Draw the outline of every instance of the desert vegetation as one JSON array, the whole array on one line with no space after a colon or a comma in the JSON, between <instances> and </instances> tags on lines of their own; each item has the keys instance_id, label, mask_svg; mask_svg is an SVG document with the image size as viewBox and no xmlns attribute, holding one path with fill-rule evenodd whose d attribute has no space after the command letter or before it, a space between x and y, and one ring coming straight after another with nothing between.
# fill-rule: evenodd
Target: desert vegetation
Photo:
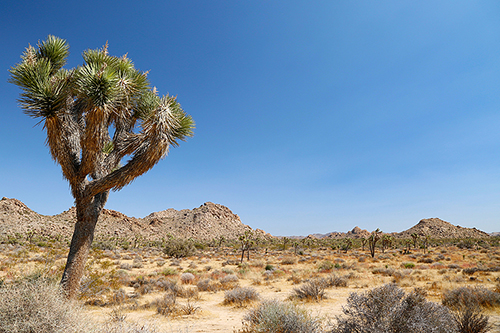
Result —
<instances>
[{"instance_id":1,"label":"desert vegetation","mask_svg":"<svg viewBox=\"0 0 500 333\"><path fill-rule=\"evenodd\" d=\"M241 238L205 241L173 238L155 242L144 238L100 238L93 244L76 301L69 301L62 297L58 285L64 270L68 241L31 233L0 236L0 320L3 324L0 332L76 332L93 330L108 332L209 332L213 331L244 332L427 332L494 332L500 322L500 239L495 237L480 239L427 239L424 247L421 239L415 247L412 239L392 239L390 245L377 242L374 248L364 247L362 239L352 239L347 250L343 239L313 239L295 241L301 246L286 246L280 238L261 239L252 242L250 259L242 253Z\"/></svg>"}]
</instances>

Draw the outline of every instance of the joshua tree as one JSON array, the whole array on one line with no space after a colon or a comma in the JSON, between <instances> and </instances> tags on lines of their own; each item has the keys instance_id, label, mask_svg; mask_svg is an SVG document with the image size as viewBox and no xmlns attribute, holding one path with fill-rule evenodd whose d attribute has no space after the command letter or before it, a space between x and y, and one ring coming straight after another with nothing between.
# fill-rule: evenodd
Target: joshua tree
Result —
<instances>
[{"instance_id":1,"label":"joshua tree","mask_svg":"<svg viewBox=\"0 0 500 333\"><path fill-rule=\"evenodd\" d=\"M251 248L254 243L254 241L252 238L253 234L251 230L246 230L244 234L239 236L239 240L241 245L240 250L241 248L241 263L243 262L244 258L245 250L247 253L247 260L249 260L249 253Z\"/></svg>"},{"instance_id":2,"label":"joshua tree","mask_svg":"<svg viewBox=\"0 0 500 333\"><path fill-rule=\"evenodd\" d=\"M291 241L290 240L288 237L283 237L282 240L282 245L283 251L286 251L287 244Z\"/></svg>"},{"instance_id":3,"label":"joshua tree","mask_svg":"<svg viewBox=\"0 0 500 333\"><path fill-rule=\"evenodd\" d=\"M380 234L383 232L379 229L377 228L376 230L372 232L368 239L368 245L372 259L375 255L375 250L377 242L380 240Z\"/></svg>"},{"instance_id":4,"label":"joshua tree","mask_svg":"<svg viewBox=\"0 0 500 333\"><path fill-rule=\"evenodd\" d=\"M149 170L167 154L171 146L177 146L180 140L193 135L194 121L183 110L174 96L158 96L155 88L151 88L146 73L137 70L128 56L118 57L109 55L107 43L101 50L88 50L83 53L84 65L71 69L63 69L70 50L67 41L50 35L45 41L39 42L36 48L29 45L21 57L22 61L10 69L10 81L21 88L20 105L27 115L39 119L47 133L47 144L53 159L61 166L63 176L69 183L76 207L77 219L66 265L61 282L68 298L76 295L93 238L97 220L108 198L109 190L119 190ZM127 155L131 158L123 165L119 164Z\"/></svg>"},{"instance_id":5,"label":"joshua tree","mask_svg":"<svg viewBox=\"0 0 500 333\"><path fill-rule=\"evenodd\" d=\"M364 248L368 241L368 239L364 237L361 238L362 247L362 251L364 251Z\"/></svg>"},{"instance_id":6,"label":"joshua tree","mask_svg":"<svg viewBox=\"0 0 500 333\"><path fill-rule=\"evenodd\" d=\"M429 245L430 240L430 236L429 235L425 235L423 239L423 251L425 254L427 250Z\"/></svg>"},{"instance_id":7,"label":"joshua tree","mask_svg":"<svg viewBox=\"0 0 500 333\"><path fill-rule=\"evenodd\" d=\"M383 235L382 238L382 253L384 253L386 249L390 247L392 245L393 237L394 236L387 235Z\"/></svg>"},{"instance_id":8,"label":"joshua tree","mask_svg":"<svg viewBox=\"0 0 500 333\"><path fill-rule=\"evenodd\" d=\"M347 253L349 249L351 249L353 245L353 242L351 238L347 238L344 240L344 244L342 246L342 250L344 250L344 253Z\"/></svg>"},{"instance_id":9,"label":"joshua tree","mask_svg":"<svg viewBox=\"0 0 500 333\"><path fill-rule=\"evenodd\" d=\"M417 249L418 241L420 237L421 236L416 233L412 233L411 236L413 241L414 249Z\"/></svg>"}]
</instances>

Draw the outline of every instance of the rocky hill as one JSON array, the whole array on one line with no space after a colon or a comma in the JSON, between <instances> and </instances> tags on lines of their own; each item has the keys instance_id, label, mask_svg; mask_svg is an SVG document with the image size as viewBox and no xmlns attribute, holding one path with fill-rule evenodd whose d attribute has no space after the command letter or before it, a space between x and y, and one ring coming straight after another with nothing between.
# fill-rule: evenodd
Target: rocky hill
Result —
<instances>
[{"instance_id":1,"label":"rocky hill","mask_svg":"<svg viewBox=\"0 0 500 333\"><path fill-rule=\"evenodd\" d=\"M399 233L386 233L389 235L399 238L411 238L411 234L415 233L421 236L429 235L432 238L488 238L496 233L489 234L474 228L468 228L454 225L438 218L422 219L418 224L409 229ZM312 234L306 237L311 238L331 238L335 239L348 238L357 238L368 237L370 236L370 232L364 229L357 227L347 232L333 232L325 234Z\"/></svg>"},{"instance_id":2,"label":"rocky hill","mask_svg":"<svg viewBox=\"0 0 500 333\"><path fill-rule=\"evenodd\" d=\"M438 218L429 218L427 219L422 219L418 224L407 230L396 234L396 237L403 238L410 238L413 233L423 236L428 235L433 238L486 238L491 236L487 233L474 228L468 228L454 225Z\"/></svg>"},{"instance_id":3,"label":"rocky hill","mask_svg":"<svg viewBox=\"0 0 500 333\"><path fill-rule=\"evenodd\" d=\"M123 238L132 238L138 235L151 240L166 238L170 235L179 238L191 238L203 240L209 240L223 236L227 239L234 239L248 230L252 230L260 237L273 237L259 229L254 230L241 222L240 218L228 208L222 205L209 202L191 210L187 209L179 211L172 209L153 213L144 218L129 217L117 211L104 209L99 218L96 230L96 238L118 237ZM52 216L47 216L36 213L19 200L4 197L0 202L0 235L14 235L18 233L24 234L31 229L40 235L55 237L59 235L69 240L73 232L76 219L76 211L74 207L60 214Z\"/></svg>"}]
</instances>

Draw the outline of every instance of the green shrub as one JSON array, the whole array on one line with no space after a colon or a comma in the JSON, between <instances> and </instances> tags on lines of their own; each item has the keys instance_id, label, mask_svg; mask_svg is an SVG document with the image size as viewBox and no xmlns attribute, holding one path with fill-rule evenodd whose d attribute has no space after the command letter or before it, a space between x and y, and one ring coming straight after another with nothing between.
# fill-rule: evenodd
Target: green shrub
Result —
<instances>
[{"instance_id":1,"label":"green shrub","mask_svg":"<svg viewBox=\"0 0 500 333\"><path fill-rule=\"evenodd\" d=\"M237 287L233 289L225 292L224 297L224 304L235 304L240 307L253 301L259 299L259 294L254 288L250 287Z\"/></svg>"},{"instance_id":2,"label":"green shrub","mask_svg":"<svg viewBox=\"0 0 500 333\"><path fill-rule=\"evenodd\" d=\"M311 317L308 312L293 304L275 300L263 301L260 305L253 309L244 317L243 322L244 326L242 332L247 333L265 332L272 333L284 332L289 333L318 333L322 332L321 328L321 324L319 320Z\"/></svg>"},{"instance_id":3,"label":"green shrub","mask_svg":"<svg viewBox=\"0 0 500 333\"><path fill-rule=\"evenodd\" d=\"M318 270L321 271L328 271L332 270L335 266L331 261L327 260L325 260L318 266Z\"/></svg>"},{"instance_id":4,"label":"green shrub","mask_svg":"<svg viewBox=\"0 0 500 333\"><path fill-rule=\"evenodd\" d=\"M351 293L347 300L347 306L343 307L343 316L337 316L337 325L330 333L344 333L357 332L364 333L375 332L398 333L408 332L417 333L456 333L456 327L453 316L445 306L425 300L425 291L417 289L408 294L393 284L388 284L363 293Z\"/></svg>"},{"instance_id":5,"label":"green shrub","mask_svg":"<svg viewBox=\"0 0 500 333\"><path fill-rule=\"evenodd\" d=\"M315 279L307 282L298 287L293 289L290 298L304 300L319 301L326 298L324 290L325 290L325 283L324 279Z\"/></svg>"},{"instance_id":6,"label":"green shrub","mask_svg":"<svg viewBox=\"0 0 500 333\"><path fill-rule=\"evenodd\" d=\"M415 266L415 264L411 262L407 262L403 264L404 268L409 269L413 269Z\"/></svg>"},{"instance_id":7,"label":"green shrub","mask_svg":"<svg viewBox=\"0 0 500 333\"><path fill-rule=\"evenodd\" d=\"M167 241L166 240L163 251L166 255L176 258L187 257L194 255L196 249L192 241L179 239L171 239Z\"/></svg>"},{"instance_id":8,"label":"green shrub","mask_svg":"<svg viewBox=\"0 0 500 333\"><path fill-rule=\"evenodd\" d=\"M267 271L271 271L275 269L275 268L274 266L270 264L266 264L265 269Z\"/></svg>"}]
</instances>

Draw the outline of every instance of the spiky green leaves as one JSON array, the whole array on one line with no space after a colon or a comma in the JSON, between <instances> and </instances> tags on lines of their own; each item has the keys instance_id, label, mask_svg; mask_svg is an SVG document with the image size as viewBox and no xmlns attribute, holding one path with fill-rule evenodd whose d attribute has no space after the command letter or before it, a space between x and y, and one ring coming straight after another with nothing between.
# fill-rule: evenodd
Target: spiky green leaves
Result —
<instances>
[{"instance_id":1,"label":"spiky green leaves","mask_svg":"<svg viewBox=\"0 0 500 333\"><path fill-rule=\"evenodd\" d=\"M66 64L66 60L69 53L69 46L66 41L60 38L51 35L50 34L46 40L38 44L38 51L36 52L37 58L41 59L42 58L48 60L51 66L51 75L53 75L61 68Z\"/></svg>"},{"instance_id":2,"label":"spiky green leaves","mask_svg":"<svg viewBox=\"0 0 500 333\"><path fill-rule=\"evenodd\" d=\"M161 142L165 142L167 145L178 146L178 140L184 140L193 135L194 123L193 119L186 114L174 97L168 95L161 98L153 99L152 98L150 107L157 106L142 114L143 123L142 124L143 131L147 137L151 137L152 141Z\"/></svg>"},{"instance_id":3,"label":"spiky green leaves","mask_svg":"<svg viewBox=\"0 0 500 333\"><path fill-rule=\"evenodd\" d=\"M10 69L11 77L10 82L19 86L23 91L19 100L21 106L27 114L33 117L49 117L53 116L60 110L65 108L69 89L71 76L69 72L62 70L58 71L56 74L52 74L54 66L47 58L32 58L29 50L25 61Z\"/></svg>"},{"instance_id":4,"label":"spiky green leaves","mask_svg":"<svg viewBox=\"0 0 500 333\"><path fill-rule=\"evenodd\" d=\"M193 134L194 120L186 114L174 97L169 96L159 97L155 89L151 89L146 73L137 70L128 56L118 57L108 55L107 44L101 50L88 50L83 53L84 64L72 70L63 69L68 53L68 46L66 41L50 35L45 41L39 42L36 48L29 46L22 55L22 61L10 70L11 76L10 81L22 89L20 101L25 112L31 116L44 118L48 138L47 142L56 161L61 164L65 177L69 180L72 187L78 188L81 181L86 181L88 175L92 175L95 181L101 178L104 180L94 183L89 193L97 194L110 189L120 189L137 177L150 169L167 154L170 146L175 146ZM116 169L119 162L127 155L131 155L131 160L123 167Z\"/></svg>"},{"instance_id":5,"label":"spiky green leaves","mask_svg":"<svg viewBox=\"0 0 500 333\"><path fill-rule=\"evenodd\" d=\"M46 41L39 43L37 51L32 45L26 49L22 56L22 62L18 64L10 69L11 76L10 81L20 87L23 91L19 100L22 107L29 116L36 117L49 117L53 116L60 110L65 108L68 93L70 85L70 73L60 68L65 64L69 48L65 40L53 36L49 36Z\"/></svg>"}]
</instances>

